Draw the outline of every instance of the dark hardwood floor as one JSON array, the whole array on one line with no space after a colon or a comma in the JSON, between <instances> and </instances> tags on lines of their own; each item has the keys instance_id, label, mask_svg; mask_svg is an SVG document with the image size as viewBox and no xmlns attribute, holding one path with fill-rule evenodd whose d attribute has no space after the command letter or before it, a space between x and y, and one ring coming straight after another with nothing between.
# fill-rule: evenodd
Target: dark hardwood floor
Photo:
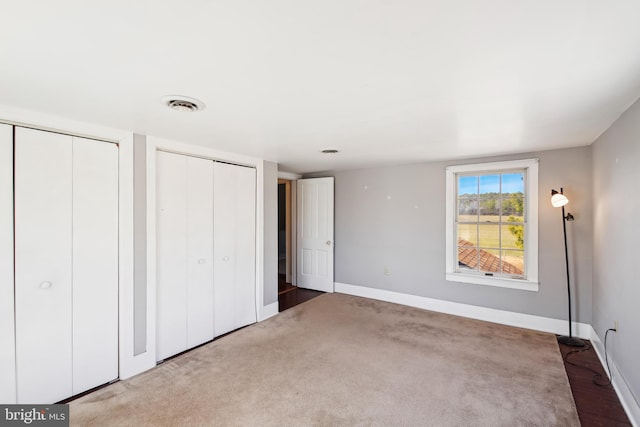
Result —
<instances>
[{"instance_id":1,"label":"dark hardwood floor","mask_svg":"<svg viewBox=\"0 0 640 427\"><path fill-rule=\"evenodd\" d=\"M619 426L632 426L622 407L612 385L600 386L594 384L594 370L602 376L596 378L596 382L603 383L607 382L605 371L589 341L587 341L588 346L579 351L570 354L567 359L567 354L577 348L559 344L560 350L562 355L581 423L583 427L598 426L614 427ZM281 312L285 310L322 294L322 292L298 288L294 286L283 285L279 294L279 311Z\"/></svg>"},{"instance_id":2,"label":"dark hardwood floor","mask_svg":"<svg viewBox=\"0 0 640 427\"><path fill-rule=\"evenodd\" d=\"M587 346L582 349L559 344L560 350L565 361L565 366L582 426L630 426L631 424L622 406L612 385L597 386L593 380L601 384L608 384L608 378L602 365L590 342L586 340ZM599 375L594 377L596 371Z\"/></svg>"},{"instance_id":3,"label":"dark hardwood floor","mask_svg":"<svg viewBox=\"0 0 640 427\"><path fill-rule=\"evenodd\" d=\"M283 311L294 306L309 300L322 294L324 292L300 288L297 287L285 282L284 275L280 275L279 280L279 290L278 294L279 312Z\"/></svg>"}]
</instances>

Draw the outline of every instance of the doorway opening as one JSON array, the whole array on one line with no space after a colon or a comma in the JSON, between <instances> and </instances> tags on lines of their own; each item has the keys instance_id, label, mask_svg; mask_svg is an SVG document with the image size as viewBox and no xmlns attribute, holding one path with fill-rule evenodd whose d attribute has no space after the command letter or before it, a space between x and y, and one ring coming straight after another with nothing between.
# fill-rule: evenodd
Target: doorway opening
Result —
<instances>
[{"instance_id":1,"label":"doorway opening","mask_svg":"<svg viewBox=\"0 0 640 427\"><path fill-rule=\"evenodd\" d=\"M278 295L290 292L296 289L293 278L292 253L292 207L291 180L279 179L278 182Z\"/></svg>"},{"instance_id":2,"label":"doorway opening","mask_svg":"<svg viewBox=\"0 0 640 427\"><path fill-rule=\"evenodd\" d=\"M280 312L324 293L322 289L316 289L308 283L298 288L298 263L301 255L298 249L300 233L296 226L302 212L298 198L300 197L299 179L279 178L278 183L278 298ZM327 252L326 247L333 244L333 204L331 204L331 214L326 223L332 226L323 228L321 249ZM331 192L323 191L327 186L319 190L310 183L312 190L321 195L325 195L324 199L333 202L333 181L331 181ZM333 255L325 267L331 273L329 280L333 284ZM308 212L312 212L316 205L311 205Z\"/></svg>"}]
</instances>

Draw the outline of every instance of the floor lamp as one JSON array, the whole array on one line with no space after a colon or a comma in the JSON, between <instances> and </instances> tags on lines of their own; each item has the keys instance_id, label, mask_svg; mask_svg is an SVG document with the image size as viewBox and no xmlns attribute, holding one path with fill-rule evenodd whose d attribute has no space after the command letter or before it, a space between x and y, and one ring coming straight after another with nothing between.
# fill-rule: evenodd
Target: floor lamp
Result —
<instances>
[{"instance_id":1,"label":"floor lamp","mask_svg":"<svg viewBox=\"0 0 640 427\"><path fill-rule=\"evenodd\" d=\"M573 216L570 212L565 215L565 210L564 206L569 202L568 198L563 194L563 190L561 187L559 192L553 189L551 191L551 203L553 207L562 207L564 243L565 258L567 285L568 302L569 324L569 336L558 336L558 342L570 346L581 347L586 344L578 338L573 337L572 332L571 290L567 241L566 222L575 220Z\"/></svg>"}]
</instances>

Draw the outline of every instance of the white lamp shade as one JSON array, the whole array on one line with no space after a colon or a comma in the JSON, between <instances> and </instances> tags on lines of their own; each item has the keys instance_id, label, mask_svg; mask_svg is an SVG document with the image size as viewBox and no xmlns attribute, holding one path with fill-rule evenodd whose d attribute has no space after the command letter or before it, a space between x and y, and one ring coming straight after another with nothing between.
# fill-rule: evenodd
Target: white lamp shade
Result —
<instances>
[{"instance_id":1,"label":"white lamp shade","mask_svg":"<svg viewBox=\"0 0 640 427\"><path fill-rule=\"evenodd\" d=\"M559 193L557 193L553 195L551 199L551 203L553 207L561 207L565 205L569 202L568 198L564 195Z\"/></svg>"}]
</instances>

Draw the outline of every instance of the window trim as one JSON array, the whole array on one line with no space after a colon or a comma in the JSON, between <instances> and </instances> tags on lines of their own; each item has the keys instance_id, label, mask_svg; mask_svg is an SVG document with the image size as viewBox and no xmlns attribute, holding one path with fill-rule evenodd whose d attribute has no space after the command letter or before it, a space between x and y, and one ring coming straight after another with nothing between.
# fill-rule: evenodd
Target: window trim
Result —
<instances>
[{"instance_id":1,"label":"window trim","mask_svg":"<svg viewBox=\"0 0 640 427\"><path fill-rule=\"evenodd\" d=\"M446 170L446 280L450 281L476 284L531 291L539 291L538 272L538 174L539 158L529 159L449 166ZM525 279L517 279L501 277L492 277L460 272L456 268L458 260L457 245L454 241L456 233L456 215L457 183L456 176L461 173L470 174L474 173L501 172L510 169L526 169L527 176L525 190L525 216L526 220L525 229L525 264L527 268Z\"/></svg>"}]
</instances>

